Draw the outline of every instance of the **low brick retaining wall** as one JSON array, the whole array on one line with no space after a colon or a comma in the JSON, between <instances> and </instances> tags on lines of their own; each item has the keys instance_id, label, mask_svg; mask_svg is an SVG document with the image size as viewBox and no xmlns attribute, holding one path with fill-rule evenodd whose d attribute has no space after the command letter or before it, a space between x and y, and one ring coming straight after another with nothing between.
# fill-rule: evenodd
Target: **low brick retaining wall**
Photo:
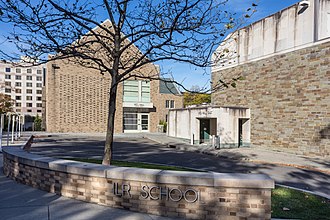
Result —
<instances>
[{"instance_id":1,"label":"low brick retaining wall","mask_svg":"<svg viewBox=\"0 0 330 220\"><path fill-rule=\"evenodd\" d=\"M108 206L170 217L179 217L189 219L219 219L223 220L271 219L271 190L274 186L274 181L266 175L258 174L231 174L169 171L108 166L56 159L29 153L17 147L3 147L4 171L5 175L21 183L67 197Z\"/></svg>"}]
</instances>

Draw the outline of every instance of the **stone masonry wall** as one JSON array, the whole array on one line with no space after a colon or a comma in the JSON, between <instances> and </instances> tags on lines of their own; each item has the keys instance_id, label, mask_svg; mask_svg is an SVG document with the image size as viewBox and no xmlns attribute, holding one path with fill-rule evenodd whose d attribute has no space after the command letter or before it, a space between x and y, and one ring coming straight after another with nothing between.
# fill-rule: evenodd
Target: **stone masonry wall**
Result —
<instances>
[{"instance_id":1,"label":"stone masonry wall","mask_svg":"<svg viewBox=\"0 0 330 220\"><path fill-rule=\"evenodd\" d=\"M271 57L215 72L212 73L212 80L214 83L218 81L220 77L230 78L233 76L244 76L244 80L238 81L237 88L230 88L223 91L215 92L212 96L212 103L216 105L227 106L243 106L251 109L251 141L252 145L276 149L288 152L293 152L299 154L325 156L330 156L330 60L330 43L328 39L322 43L306 48L283 54L275 55Z\"/></svg>"},{"instance_id":2,"label":"stone masonry wall","mask_svg":"<svg viewBox=\"0 0 330 220\"><path fill-rule=\"evenodd\" d=\"M152 170L107 166L54 159L27 153L20 148L4 148L4 174L20 183L51 192L67 197L108 206L170 217L179 217L187 219L209 219L234 220L271 219L271 190L274 186L274 181L265 175L257 174L225 174ZM146 192L140 191L144 186Z\"/></svg>"}]
</instances>

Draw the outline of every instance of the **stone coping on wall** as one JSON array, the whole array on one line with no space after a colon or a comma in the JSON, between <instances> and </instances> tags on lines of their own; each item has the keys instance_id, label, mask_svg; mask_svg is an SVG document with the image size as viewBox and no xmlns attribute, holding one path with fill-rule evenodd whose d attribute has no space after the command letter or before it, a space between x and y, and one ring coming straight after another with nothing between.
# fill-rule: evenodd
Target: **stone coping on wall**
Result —
<instances>
[{"instance_id":1,"label":"stone coping on wall","mask_svg":"<svg viewBox=\"0 0 330 220\"><path fill-rule=\"evenodd\" d=\"M268 176L264 174L251 174L229 173L199 172L171 171L153 169L131 168L126 167L108 166L60 159L29 153L18 147L3 147L3 152L7 158L16 162L34 167L73 174L94 177L98 177L110 179L119 179L127 181L137 181L164 184L171 184L214 187L242 187L247 188L270 189L274 188L274 181Z\"/></svg>"}]
</instances>

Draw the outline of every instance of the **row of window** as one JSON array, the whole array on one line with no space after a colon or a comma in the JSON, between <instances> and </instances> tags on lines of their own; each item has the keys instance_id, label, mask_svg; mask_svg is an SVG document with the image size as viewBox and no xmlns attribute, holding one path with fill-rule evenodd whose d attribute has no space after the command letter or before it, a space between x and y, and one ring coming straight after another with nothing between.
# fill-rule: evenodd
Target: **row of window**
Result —
<instances>
[{"instance_id":1,"label":"row of window","mask_svg":"<svg viewBox=\"0 0 330 220\"><path fill-rule=\"evenodd\" d=\"M33 103L26 103L26 107L33 107ZM16 103L15 106L18 107L22 107L22 103ZM42 103L36 103L36 107L42 107Z\"/></svg>"},{"instance_id":2,"label":"row of window","mask_svg":"<svg viewBox=\"0 0 330 220\"><path fill-rule=\"evenodd\" d=\"M31 96L26 96L26 100L33 100L33 97ZM22 97L21 96L17 96L16 95L15 100L22 100ZM36 97L37 99L35 100L39 101L42 101L42 97Z\"/></svg>"},{"instance_id":3,"label":"row of window","mask_svg":"<svg viewBox=\"0 0 330 220\"><path fill-rule=\"evenodd\" d=\"M22 93L22 89L17 89L13 90L9 88L5 88L5 93L12 93L10 92L15 91L15 93ZM26 89L26 94L32 94L33 92L33 90L31 89ZM36 94L42 94L42 90L36 90Z\"/></svg>"},{"instance_id":4,"label":"row of window","mask_svg":"<svg viewBox=\"0 0 330 220\"><path fill-rule=\"evenodd\" d=\"M16 112L21 112L21 109L16 109ZM31 109L27 109L27 112L32 112L32 110ZM38 109L37 112L40 113L43 111Z\"/></svg>"},{"instance_id":5,"label":"row of window","mask_svg":"<svg viewBox=\"0 0 330 220\"><path fill-rule=\"evenodd\" d=\"M16 75L15 78L17 80L21 80L22 78L22 76L18 75ZM33 80L33 76L26 76L26 80ZM38 81L42 81L42 77L40 76L36 76L36 80ZM11 79L11 75L6 74L5 77L5 79Z\"/></svg>"},{"instance_id":6,"label":"row of window","mask_svg":"<svg viewBox=\"0 0 330 220\"><path fill-rule=\"evenodd\" d=\"M11 72L11 68L10 67L6 67L5 70L5 72L9 72L7 73ZM22 69L18 68L16 68L16 73L21 73L22 71ZM26 72L30 74L32 74L32 69L26 69ZM42 70L37 70L37 74L42 74Z\"/></svg>"},{"instance_id":7,"label":"row of window","mask_svg":"<svg viewBox=\"0 0 330 220\"><path fill-rule=\"evenodd\" d=\"M22 83L20 82L15 82L15 86L17 87L21 87L22 85ZM31 82L27 82L26 85L26 87L32 87L33 85L33 83ZM11 82L5 82L5 86L7 86L11 87ZM42 88L40 87L42 87L42 83L36 83L36 87Z\"/></svg>"}]
</instances>

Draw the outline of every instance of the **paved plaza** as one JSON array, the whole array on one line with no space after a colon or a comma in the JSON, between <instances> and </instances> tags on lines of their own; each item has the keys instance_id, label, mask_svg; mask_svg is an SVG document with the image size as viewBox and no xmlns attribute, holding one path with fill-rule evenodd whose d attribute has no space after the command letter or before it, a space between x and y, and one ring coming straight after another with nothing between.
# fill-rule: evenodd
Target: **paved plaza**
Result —
<instances>
[{"instance_id":1,"label":"paved plaza","mask_svg":"<svg viewBox=\"0 0 330 220\"><path fill-rule=\"evenodd\" d=\"M172 165L223 173L261 173L266 174L275 180L276 184L284 185L308 191L330 198L330 187L328 183L330 178L330 165L329 161L315 158L305 158L290 154L254 148L248 148L225 150L218 150L215 155L210 151L201 153L199 148L188 149L188 145L172 138L167 138L165 135L159 136L163 143L156 142L157 135L148 136L134 135L119 135L115 137L114 148L114 159L119 160L134 161ZM48 137L44 136L35 140L32 149L33 153L62 158L70 157L91 158L102 158L104 145L104 135L94 134L72 134L58 135L54 134ZM177 145L177 149L172 147ZM171 147L169 146L169 140ZM320 170L324 172L316 171Z\"/></svg>"},{"instance_id":2,"label":"paved plaza","mask_svg":"<svg viewBox=\"0 0 330 220\"><path fill-rule=\"evenodd\" d=\"M218 172L259 173L265 173L275 179L276 183L306 190L329 198L330 191L328 182L330 178L328 173L329 165L328 160L314 159L307 163L308 158L299 157L294 155L289 155L278 152L268 153L259 149L258 153L252 154L254 149L240 149L224 150L220 153L204 152L198 146L194 149L185 149L187 145L177 140L164 137L157 140L157 135L146 136L134 135L121 135L115 137L114 150L114 159L119 160L136 161L165 164ZM19 220L50 219L104 219L137 220L141 219L160 220L167 220L168 218L107 207L66 198L52 193L48 193L16 182L5 177L2 171L2 155L0 152L0 205L1 219ZM101 158L103 153L104 136L98 134L82 135L72 134L45 134L39 134L39 138L36 138L32 147L32 153L62 158L68 157L95 158ZM287 157L292 158L285 167L279 163ZM260 163L267 160L269 163ZM322 172L314 171L320 169Z\"/></svg>"}]
</instances>

